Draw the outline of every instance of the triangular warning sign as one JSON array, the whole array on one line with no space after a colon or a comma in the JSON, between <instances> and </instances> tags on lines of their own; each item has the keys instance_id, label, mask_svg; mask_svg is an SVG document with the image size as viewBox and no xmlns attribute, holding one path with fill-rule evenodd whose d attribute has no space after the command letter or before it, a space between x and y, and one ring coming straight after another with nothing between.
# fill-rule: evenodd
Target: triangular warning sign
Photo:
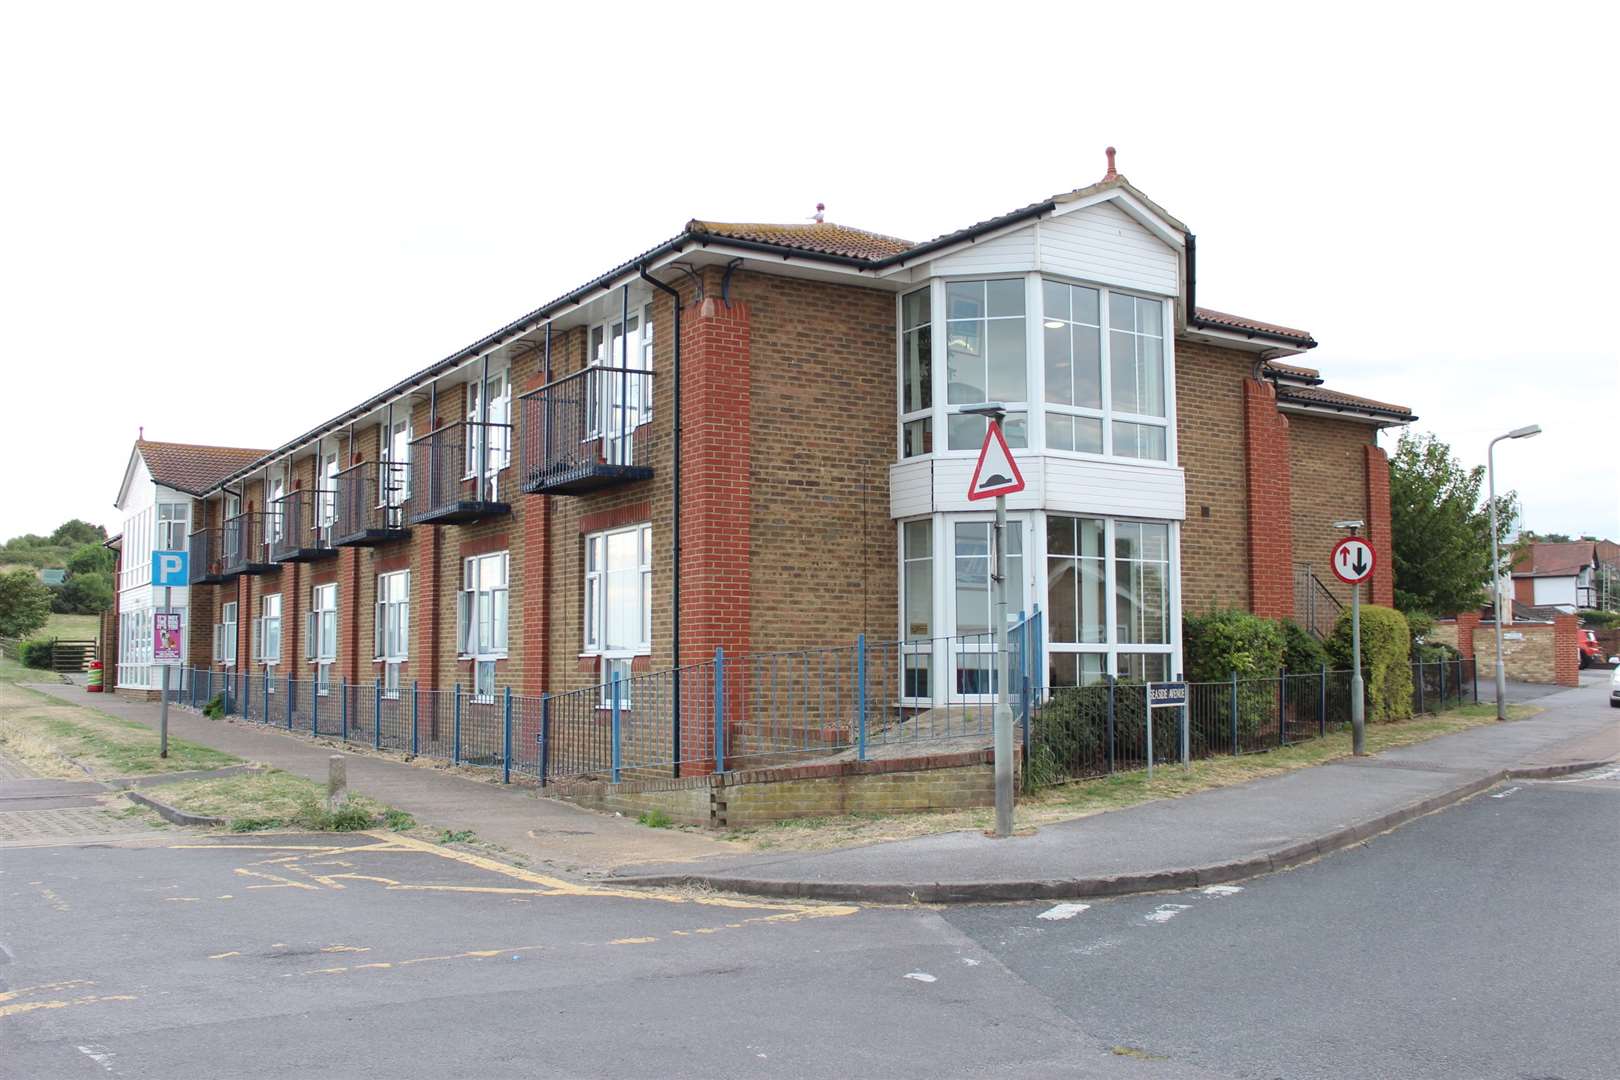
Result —
<instances>
[{"instance_id":1,"label":"triangular warning sign","mask_svg":"<svg viewBox=\"0 0 1620 1080\"><path fill-rule=\"evenodd\" d=\"M968 500L979 500L1024 490L1025 482L1008 447L999 424L989 423L969 488Z\"/></svg>"}]
</instances>

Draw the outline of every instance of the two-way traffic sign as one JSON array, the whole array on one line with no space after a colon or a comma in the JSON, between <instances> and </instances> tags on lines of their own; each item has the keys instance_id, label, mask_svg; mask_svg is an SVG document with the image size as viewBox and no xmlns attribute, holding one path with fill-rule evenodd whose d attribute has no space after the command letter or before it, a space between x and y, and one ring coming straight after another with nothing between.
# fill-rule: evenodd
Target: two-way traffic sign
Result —
<instances>
[{"instance_id":1,"label":"two-way traffic sign","mask_svg":"<svg viewBox=\"0 0 1620 1080\"><path fill-rule=\"evenodd\" d=\"M1340 540L1333 549L1330 559L1331 570L1340 580L1348 584L1358 584L1364 582L1372 575L1375 564L1374 550L1366 540L1352 536Z\"/></svg>"}]
</instances>

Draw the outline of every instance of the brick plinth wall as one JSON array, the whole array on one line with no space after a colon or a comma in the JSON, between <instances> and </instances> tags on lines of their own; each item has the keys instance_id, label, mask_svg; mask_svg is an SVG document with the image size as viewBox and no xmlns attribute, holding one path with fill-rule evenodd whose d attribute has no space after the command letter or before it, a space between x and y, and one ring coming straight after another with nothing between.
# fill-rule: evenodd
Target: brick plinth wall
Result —
<instances>
[{"instance_id":1,"label":"brick plinth wall","mask_svg":"<svg viewBox=\"0 0 1620 1080\"><path fill-rule=\"evenodd\" d=\"M1244 382L1244 434L1248 529L1247 559L1250 585L1250 611L1263 617L1282 619L1294 616L1290 446L1288 419L1277 411L1275 389L1270 383L1250 378Z\"/></svg>"},{"instance_id":2,"label":"brick plinth wall","mask_svg":"<svg viewBox=\"0 0 1620 1080\"><path fill-rule=\"evenodd\" d=\"M1370 583L1372 603L1394 607L1394 561L1391 512L1389 461L1386 452L1375 445L1368 444L1365 448L1366 503L1368 508L1367 536L1376 554L1376 567Z\"/></svg>"},{"instance_id":3,"label":"brick plinth wall","mask_svg":"<svg viewBox=\"0 0 1620 1080\"><path fill-rule=\"evenodd\" d=\"M1579 685L1579 620L1575 614L1565 614L1554 617L1554 680L1560 685L1574 687Z\"/></svg>"},{"instance_id":4,"label":"brick plinth wall","mask_svg":"<svg viewBox=\"0 0 1620 1080\"><path fill-rule=\"evenodd\" d=\"M711 660L717 646L736 656L749 650L751 618L751 398L750 321L748 304L734 301L729 308L717 299L706 297L683 314L682 390L681 593L681 641L683 665ZM712 715L683 703L682 757L691 763L682 770L700 773L712 770Z\"/></svg>"}]
</instances>

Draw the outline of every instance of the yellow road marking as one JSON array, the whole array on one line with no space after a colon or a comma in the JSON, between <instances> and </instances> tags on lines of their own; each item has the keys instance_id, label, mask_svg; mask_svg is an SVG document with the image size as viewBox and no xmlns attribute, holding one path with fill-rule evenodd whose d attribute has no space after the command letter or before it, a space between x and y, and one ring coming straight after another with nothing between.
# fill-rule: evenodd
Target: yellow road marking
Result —
<instances>
[{"instance_id":1,"label":"yellow road marking","mask_svg":"<svg viewBox=\"0 0 1620 1080\"><path fill-rule=\"evenodd\" d=\"M242 867L237 867L234 872L240 875L266 879L278 883L273 885L248 885L248 889L262 889L286 887L290 887L314 891L319 891L318 887L304 882L295 881L275 874L271 874Z\"/></svg>"},{"instance_id":2,"label":"yellow road marking","mask_svg":"<svg viewBox=\"0 0 1620 1080\"><path fill-rule=\"evenodd\" d=\"M338 944L324 947L320 951L324 953L351 952L363 952L370 951L370 947L361 947Z\"/></svg>"},{"instance_id":3,"label":"yellow road marking","mask_svg":"<svg viewBox=\"0 0 1620 1080\"><path fill-rule=\"evenodd\" d=\"M44 991L59 990L76 987L91 986L96 984L92 980L74 979L19 988L11 991L0 992L0 1003L12 1000L20 996Z\"/></svg>"},{"instance_id":4,"label":"yellow road marking","mask_svg":"<svg viewBox=\"0 0 1620 1080\"><path fill-rule=\"evenodd\" d=\"M232 957L241 955L240 951L230 951L208 956L208 959L218 959Z\"/></svg>"},{"instance_id":5,"label":"yellow road marking","mask_svg":"<svg viewBox=\"0 0 1620 1080\"><path fill-rule=\"evenodd\" d=\"M612 940L608 943L614 945L641 944L655 942L657 937L629 937Z\"/></svg>"},{"instance_id":6,"label":"yellow road marking","mask_svg":"<svg viewBox=\"0 0 1620 1080\"><path fill-rule=\"evenodd\" d=\"M109 995L103 996L90 995L79 998L39 1001L0 1005L0 1018L18 1015L37 1010L48 1009L56 1009L108 1001L128 1001L136 999L134 995Z\"/></svg>"}]
</instances>

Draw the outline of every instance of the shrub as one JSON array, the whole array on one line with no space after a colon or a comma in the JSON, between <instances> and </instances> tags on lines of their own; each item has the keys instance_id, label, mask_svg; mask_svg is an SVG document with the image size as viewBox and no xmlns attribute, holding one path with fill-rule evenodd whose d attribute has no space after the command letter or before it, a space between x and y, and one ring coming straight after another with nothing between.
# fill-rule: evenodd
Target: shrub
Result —
<instances>
[{"instance_id":1,"label":"shrub","mask_svg":"<svg viewBox=\"0 0 1620 1080\"><path fill-rule=\"evenodd\" d=\"M1284 669L1292 673L1303 673L1316 672L1330 663L1328 652L1318 640L1293 621L1286 621L1281 624L1285 640Z\"/></svg>"},{"instance_id":2,"label":"shrub","mask_svg":"<svg viewBox=\"0 0 1620 1080\"><path fill-rule=\"evenodd\" d=\"M673 821L669 814L661 808L653 808L642 812L638 817L638 823L648 827L662 829L672 827Z\"/></svg>"},{"instance_id":3,"label":"shrub","mask_svg":"<svg viewBox=\"0 0 1620 1080\"><path fill-rule=\"evenodd\" d=\"M217 694L209 701L204 705L203 712L206 718L215 719L220 719L224 714L223 694Z\"/></svg>"},{"instance_id":4,"label":"shrub","mask_svg":"<svg viewBox=\"0 0 1620 1080\"><path fill-rule=\"evenodd\" d=\"M1587 629L1597 630L1620 627L1620 611L1598 610L1589 610L1580 612L1581 625Z\"/></svg>"},{"instance_id":5,"label":"shrub","mask_svg":"<svg viewBox=\"0 0 1620 1080\"><path fill-rule=\"evenodd\" d=\"M0 636L18 638L31 634L44 626L51 612L52 592L30 570L18 569L0 575Z\"/></svg>"},{"instance_id":6,"label":"shrub","mask_svg":"<svg viewBox=\"0 0 1620 1080\"><path fill-rule=\"evenodd\" d=\"M1405 616L1395 609L1376 605L1361 605L1361 653L1363 676L1366 682L1368 720L1385 721L1411 717L1412 710L1411 632ZM1348 669L1351 665L1352 641L1352 611L1347 607L1340 615L1329 643L1329 651L1336 666Z\"/></svg>"},{"instance_id":7,"label":"shrub","mask_svg":"<svg viewBox=\"0 0 1620 1080\"><path fill-rule=\"evenodd\" d=\"M52 642L42 638L23 642L19 648L19 655L22 662L26 667L37 669L49 669L52 664Z\"/></svg>"},{"instance_id":8,"label":"shrub","mask_svg":"<svg viewBox=\"0 0 1620 1080\"><path fill-rule=\"evenodd\" d=\"M1240 679L1274 676L1283 667L1285 656L1285 640L1283 628L1278 622L1244 612L1227 610L1185 618L1183 635L1187 677L1194 682L1227 681L1235 670Z\"/></svg>"},{"instance_id":9,"label":"shrub","mask_svg":"<svg viewBox=\"0 0 1620 1080\"><path fill-rule=\"evenodd\" d=\"M1033 789L1049 786L1080 775L1105 773L1108 761L1108 688L1106 684L1057 689L1040 708L1032 726L1030 756L1025 777L1026 786ZM1114 698L1114 747L1116 763L1125 769L1146 758L1146 700L1142 683L1116 683ZM1155 719L1153 738L1156 761L1180 760L1179 717L1176 710L1165 709Z\"/></svg>"}]
</instances>

